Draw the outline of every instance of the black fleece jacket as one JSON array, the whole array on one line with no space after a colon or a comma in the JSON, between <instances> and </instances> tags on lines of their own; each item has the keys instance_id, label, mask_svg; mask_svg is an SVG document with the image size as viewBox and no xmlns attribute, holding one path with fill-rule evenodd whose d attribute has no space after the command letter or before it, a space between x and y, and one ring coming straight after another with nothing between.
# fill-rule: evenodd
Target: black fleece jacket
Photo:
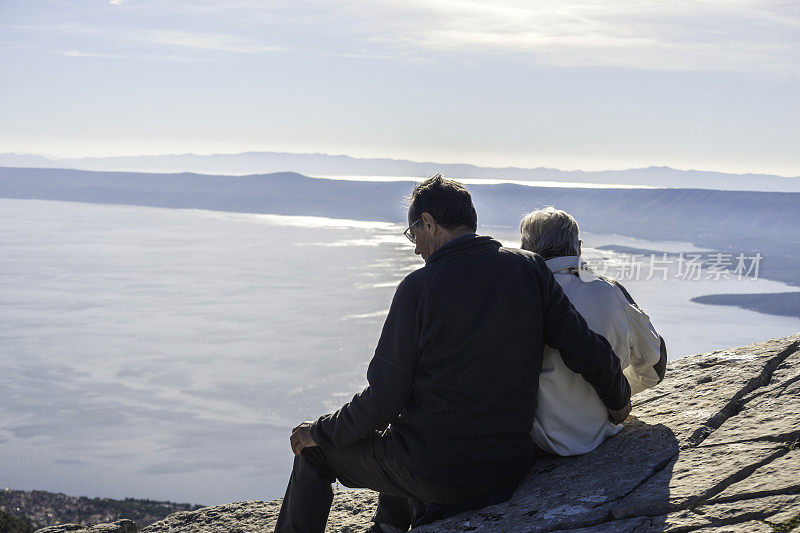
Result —
<instances>
[{"instance_id":1,"label":"black fleece jacket","mask_svg":"<svg viewBox=\"0 0 800 533\"><path fill-rule=\"evenodd\" d=\"M390 452L414 474L434 482L449 484L479 484L512 483L521 479L531 467L534 447L530 434L536 406L537 390L544 344L559 349L567 367L585 377L609 408L620 409L630 400L630 389L608 340L591 331L567 298L540 255L503 247L490 237L467 235L451 240L430 256L425 266L409 274L397 288L374 355L367 372L368 386L336 412L321 417L311 426L311 436L321 446L340 447L352 444L371 432L389 427Z\"/></svg>"}]
</instances>

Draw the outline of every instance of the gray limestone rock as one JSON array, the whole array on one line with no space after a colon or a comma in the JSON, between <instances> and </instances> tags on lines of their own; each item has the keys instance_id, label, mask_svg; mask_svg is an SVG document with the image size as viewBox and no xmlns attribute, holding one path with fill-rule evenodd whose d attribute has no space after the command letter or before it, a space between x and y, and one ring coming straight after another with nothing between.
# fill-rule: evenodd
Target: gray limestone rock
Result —
<instances>
[{"instance_id":1,"label":"gray limestone rock","mask_svg":"<svg viewBox=\"0 0 800 533\"><path fill-rule=\"evenodd\" d=\"M83 526L76 524L65 524L38 529L36 533L138 533L138 526L131 520L124 519L112 523L87 526Z\"/></svg>"},{"instance_id":2,"label":"gray limestone rock","mask_svg":"<svg viewBox=\"0 0 800 533\"><path fill-rule=\"evenodd\" d=\"M645 515L653 516L677 510L695 508L705 500L737 482L740 478L756 471L759 466L773 462L787 453L786 447L780 447L773 443L749 442L704 448L691 448L680 451L674 461L616 504L611 509L612 517L617 519Z\"/></svg>"},{"instance_id":3,"label":"gray limestone rock","mask_svg":"<svg viewBox=\"0 0 800 533\"><path fill-rule=\"evenodd\" d=\"M703 442L709 444L757 439L783 442L800 439L800 404L797 400L800 396L800 352L796 352L786 359L778 368L767 386L762 389L757 389L747 395L735 406L737 413L728 419Z\"/></svg>"},{"instance_id":4,"label":"gray limestone rock","mask_svg":"<svg viewBox=\"0 0 800 533\"><path fill-rule=\"evenodd\" d=\"M202 513L186 511L173 514L166 518L147 527L144 531L164 533L176 531L201 531L211 533L240 533L264 531L270 530L276 519L280 508L280 502L246 501L204 508Z\"/></svg>"},{"instance_id":5,"label":"gray limestone rock","mask_svg":"<svg viewBox=\"0 0 800 533\"><path fill-rule=\"evenodd\" d=\"M728 503L702 506L667 515L664 519L663 531L670 532L690 531L701 528L718 528L723 527L730 528L735 531L746 531L743 525L759 521L762 525L757 529L764 529L763 526L768 526L765 521L776 523L782 523L787 509L794 509L795 513L800 512L800 496L776 496L765 498L757 498Z\"/></svg>"},{"instance_id":6,"label":"gray limestone rock","mask_svg":"<svg viewBox=\"0 0 800 533\"><path fill-rule=\"evenodd\" d=\"M142 529L147 533L173 533L193 531L208 533L251 533L272 531L280 509L280 500L268 502L247 501L205 508L200 511L174 513L167 518ZM360 532L369 529L376 505L375 492L361 490L335 490L334 500L329 517L328 532Z\"/></svg>"},{"instance_id":7,"label":"gray limestone rock","mask_svg":"<svg viewBox=\"0 0 800 533\"><path fill-rule=\"evenodd\" d=\"M715 496L711 502L729 501L777 493L784 494L800 494L800 448L788 449L786 454L756 469L752 474L738 482L731 485Z\"/></svg>"},{"instance_id":8,"label":"gray limestone rock","mask_svg":"<svg viewBox=\"0 0 800 533\"><path fill-rule=\"evenodd\" d=\"M685 357L669 364L665 382L635 397L633 412L622 432L585 456L565 458L549 456L540 459L509 502L463 513L414 530L422 532L500 531L523 532L567 531L604 532L747 532L800 531L800 334L723 351ZM242 502L175 514L142 530L146 533L243 532L272 531L281 500L269 502ZM327 532L366 532L376 504L376 493L364 490L341 490L336 492ZM86 533L98 530L80 529Z\"/></svg>"}]
</instances>

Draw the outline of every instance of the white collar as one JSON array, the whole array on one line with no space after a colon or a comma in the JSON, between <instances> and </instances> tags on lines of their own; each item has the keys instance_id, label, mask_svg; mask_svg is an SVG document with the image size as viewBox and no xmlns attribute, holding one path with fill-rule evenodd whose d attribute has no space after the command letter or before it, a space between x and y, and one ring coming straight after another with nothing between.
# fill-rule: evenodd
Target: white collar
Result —
<instances>
[{"instance_id":1,"label":"white collar","mask_svg":"<svg viewBox=\"0 0 800 533\"><path fill-rule=\"evenodd\" d=\"M553 273L568 273L569 268L575 269L574 272L576 274L579 267L580 257L572 255L574 256L562 256L556 257L546 260L546 263Z\"/></svg>"}]
</instances>

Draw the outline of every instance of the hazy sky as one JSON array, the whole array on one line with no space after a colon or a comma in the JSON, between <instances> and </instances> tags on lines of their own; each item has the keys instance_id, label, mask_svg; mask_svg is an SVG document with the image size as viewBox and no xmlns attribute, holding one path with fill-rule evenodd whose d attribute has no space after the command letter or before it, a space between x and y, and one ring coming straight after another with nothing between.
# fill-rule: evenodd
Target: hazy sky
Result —
<instances>
[{"instance_id":1,"label":"hazy sky","mask_svg":"<svg viewBox=\"0 0 800 533\"><path fill-rule=\"evenodd\" d=\"M668 164L674 167L800 175L800 2L793 0L548 1L387 0L287 1L249 0L0 0L0 152L18 151L68 156L190 152L205 153L257 150L340 153L446 162L594 169Z\"/></svg>"}]
</instances>

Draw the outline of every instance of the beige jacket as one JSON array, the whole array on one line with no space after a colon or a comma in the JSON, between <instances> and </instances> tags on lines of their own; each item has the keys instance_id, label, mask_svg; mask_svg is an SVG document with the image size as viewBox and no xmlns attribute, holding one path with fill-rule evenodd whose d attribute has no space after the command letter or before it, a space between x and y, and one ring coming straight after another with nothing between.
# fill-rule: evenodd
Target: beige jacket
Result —
<instances>
[{"instance_id":1,"label":"beige jacket","mask_svg":"<svg viewBox=\"0 0 800 533\"><path fill-rule=\"evenodd\" d=\"M584 267L578 276L579 256L564 256L550 259L547 263L569 299L585 319L590 329L605 337L620 360L624 375L629 380L632 395L654 386L661 380L666 362L666 349L661 338L652 325L648 316L637 306L624 288L612 280L596 276ZM593 450L607 437L619 432L623 426L612 424L608 419L608 411L592 387L583 378L566 367L556 349L545 347L542 370L540 375L535 420L531 434L538 447L557 455L579 455Z\"/></svg>"}]
</instances>

